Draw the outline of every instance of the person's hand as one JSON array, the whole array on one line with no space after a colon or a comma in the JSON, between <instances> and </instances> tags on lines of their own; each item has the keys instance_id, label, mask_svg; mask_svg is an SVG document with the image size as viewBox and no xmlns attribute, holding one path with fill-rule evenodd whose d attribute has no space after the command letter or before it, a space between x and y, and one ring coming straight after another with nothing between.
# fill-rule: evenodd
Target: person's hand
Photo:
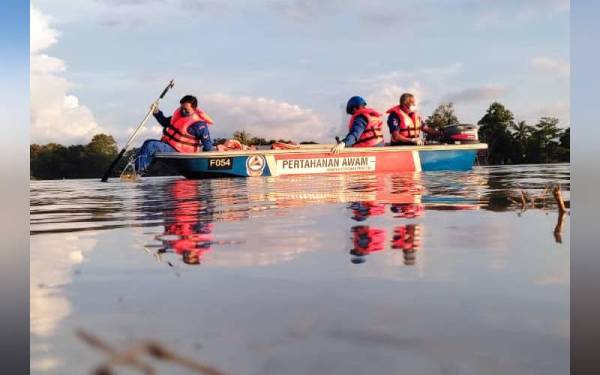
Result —
<instances>
[{"instance_id":1,"label":"person's hand","mask_svg":"<svg viewBox=\"0 0 600 375\"><path fill-rule=\"evenodd\" d=\"M420 138L415 138L414 140L413 138L413 143L418 146L422 146L424 143L422 139Z\"/></svg>"},{"instance_id":2,"label":"person's hand","mask_svg":"<svg viewBox=\"0 0 600 375\"><path fill-rule=\"evenodd\" d=\"M159 106L159 102L157 99L155 102L154 101L150 107L152 111L153 114L155 114L159 112L160 111Z\"/></svg>"},{"instance_id":3,"label":"person's hand","mask_svg":"<svg viewBox=\"0 0 600 375\"><path fill-rule=\"evenodd\" d=\"M342 141L341 141L332 148L331 151L333 154L337 154L342 150L345 148L345 143Z\"/></svg>"}]
</instances>

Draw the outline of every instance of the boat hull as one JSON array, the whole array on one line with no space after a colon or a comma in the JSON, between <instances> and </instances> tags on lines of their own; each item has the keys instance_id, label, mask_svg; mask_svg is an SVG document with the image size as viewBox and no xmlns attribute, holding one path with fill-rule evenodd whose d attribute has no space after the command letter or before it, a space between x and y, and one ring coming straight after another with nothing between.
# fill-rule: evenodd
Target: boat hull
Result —
<instances>
[{"instance_id":1,"label":"boat hull","mask_svg":"<svg viewBox=\"0 0 600 375\"><path fill-rule=\"evenodd\" d=\"M188 153L157 153L156 158L179 171L184 177L194 179L224 177L245 177L345 173L378 173L452 170L457 171L470 170L475 162L478 150L488 148L485 144L468 145L406 146L365 148L352 148L335 155L329 152L329 148L321 145L309 146L296 150L270 150Z\"/></svg>"}]
</instances>

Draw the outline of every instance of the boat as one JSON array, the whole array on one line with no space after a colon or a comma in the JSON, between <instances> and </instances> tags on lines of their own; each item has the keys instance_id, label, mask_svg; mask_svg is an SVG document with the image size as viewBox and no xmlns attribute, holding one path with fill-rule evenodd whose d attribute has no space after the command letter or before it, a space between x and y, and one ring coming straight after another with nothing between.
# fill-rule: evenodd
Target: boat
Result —
<instances>
[{"instance_id":1,"label":"boat","mask_svg":"<svg viewBox=\"0 0 600 375\"><path fill-rule=\"evenodd\" d=\"M190 153L168 152L155 154L156 158L190 179L198 179L220 177L245 177L345 173L379 173L433 171L463 171L472 169L478 150L487 149L487 144L483 143L473 144L441 144L417 146L397 146L348 148L337 154L330 153L332 145L323 144L301 145L296 149L275 150L267 149L236 151L217 151Z\"/></svg>"}]
</instances>

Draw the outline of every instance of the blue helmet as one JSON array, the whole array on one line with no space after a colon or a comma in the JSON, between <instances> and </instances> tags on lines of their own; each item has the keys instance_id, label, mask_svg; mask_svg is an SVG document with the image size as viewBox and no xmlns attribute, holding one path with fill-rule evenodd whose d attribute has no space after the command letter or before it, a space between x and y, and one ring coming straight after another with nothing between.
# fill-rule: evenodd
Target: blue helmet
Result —
<instances>
[{"instance_id":1,"label":"blue helmet","mask_svg":"<svg viewBox=\"0 0 600 375\"><path fill-rule=\"evenodd\" d=\"M366 106L366 102L362 97L358 96L352 96L348 101L346 107L346 113L351 114L352 109L356 107L362 106Z\"/></svg>"}]
</instances>

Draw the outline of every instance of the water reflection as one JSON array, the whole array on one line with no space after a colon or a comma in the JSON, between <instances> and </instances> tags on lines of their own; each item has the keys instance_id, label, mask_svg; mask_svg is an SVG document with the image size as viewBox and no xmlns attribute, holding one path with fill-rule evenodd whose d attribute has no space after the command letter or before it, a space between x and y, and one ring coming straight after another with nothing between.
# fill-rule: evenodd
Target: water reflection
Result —
<instances>
[{"instance_id":1,"label":"water reflection","mask_svg":"<svg viewBox=\"0 0 600 375\"><path fill-rule=\"evenodd\" d=\"M183 263L191 265L199 265L205 253L210 252L213 239L212 211L208 209L207 195L200 195L198 189L199 182L195 180L177 180L168 188L175 207L169 207L164 213L164 233L154 238L162 242L162 246L157 250L158 254L174 253L180 256Z\"/></svg>"},{"instance_id":2,"label":"water reflection","mask_svg":"<svg viewBox=\"0 0 600 375\"><path fill-rule=\"evenodd\" d=\"M348 228L351 240L350 261L355 264L365 263L368 257L385 251L402 252L402 265L413 266L418 263L418 254L424 251L425 235L425 224L419 219L429 210L441 211L456 210L476 210L481 208L497 211L511 209L508 199L493 199L498 190L489 188L488 180L505 187L496 177L490 178L489 173L466 173L461 175L408 173L399 175L321 176L325 183L313 185L314 177L295 176L287 178L238 179L205 181L189 180L175 180L168 183L167 195L169 204L163 204L162 218L164 225L164 232L153 238L161 244L152 243L147 246L156 248L156 255L175 254L185 265L200 265L206 261L223 266L247 264L271 264L287 260L311 249L294 246L281 238L280 246L257 246L252 248L252 257L246 259L242 253L233 258L231 253L214 251L213 248L232 243L229 232L225 240L215 241L215 229L225 224L275 215L285 217L293 217L295 212L301 208L329 204L346 203L350 220L361 225L352 224ZM378 217L389 218L401 222L392 226L370 223ZM296 235L293 240L300 246L301 240ZM560 241L560 231L555 231L556 240ZM272 243L271 239L266 237L263 244ZM238 239L238 245L247 239ZM212 256L205 260L212 251ZM266 230L268 236L273 234Z\"/></svg>"},{"instance_id":3,"label":"water reflection","mask_svg":"<svg viewBox=\"0 0 600 375\"><path fill-rule=\"evenodd\" d=\"M568 166L537 166L511 170L496 168L479 168L469 172L447 172L376 175L293 176L278 178L205 180L151 179L138 184L119 184L118 191L111 185L99 185L92 181L74 182L65 189L52 182L32 183L31 234L110 229L125 227L162 227L161 231L143 239L147 248L159 256L176 257L182 263L188 265L212 264L233 265L271 264L286 261L316 247L326 233L319 230L305 233L298 230L299 223L310 224L295 216L305 208L344 204L347 211L339 211L339 222L350 219L346 228L350 242L345 252L351 251L352 262L365 262L367 255L384 251L403 251L404 265L414 265L427 243L426 226L422 219L427 211L474 210L508 211L516 209L507 198L516 188L534 192L543 190L549 182L561 182L568 202L569 180ZM559 217L554 234L557 242L561 241L563 219ZM233 226L241 222L256 223L251 225ZM554 209L551 201L547 209Z\"/></svg>"},{"instance_id":4,"label":"water reflection","mask_svg":"<svg viewBox=\"0 0 600 375\"><path fill-rule=\"evenodd\" d=\"M536 196L550 183L560 182L565 200L569 201L569 169L564 166L481 168L462 173L420 173L397 175L313 176L195 181L169 178L148 179L138 183L99 183L95 181L35 181L31 183L31 334L32 370L41 373L85 373L98 358L79 356L79 345L73 343L73 327L89 328L112 341L135 337L156 337L191 354L198 343L202 345L202 356L233 373L333 372L395 373L399 367L419 373L431 373L430 363L465 363L463 372L478 373L497 365L498 373L522 373L537 365L540 373L562 373L568 363L568 250L569 238L568 215L555 218L556 205L550 199L544 209L521 210L506 198L521 188ZM315 362L325 354L339 365L329 372L329 362L316 369L302 366ZM153 257L162 257L172 268L154 264ZM211 324L188 325L199 316ZM366 314L354 306L372 306ZM448 364L447 373L462 372ZM409 320L398 326L398 315ZM151 256L140 251L145 245Z\"/></svg>"}]
</instances>

